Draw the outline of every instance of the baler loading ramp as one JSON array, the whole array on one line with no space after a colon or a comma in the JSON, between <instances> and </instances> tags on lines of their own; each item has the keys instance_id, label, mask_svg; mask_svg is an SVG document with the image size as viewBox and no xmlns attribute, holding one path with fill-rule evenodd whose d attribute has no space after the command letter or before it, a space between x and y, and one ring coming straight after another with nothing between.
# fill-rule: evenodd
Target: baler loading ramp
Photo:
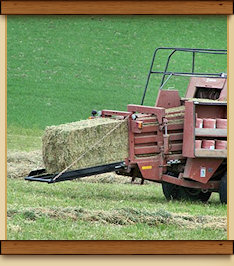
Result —
<instances>
[{"instance_id":1,"label":"baler loading ramp","mask_svg":"<svg viewBox=\"0 0 234 266\"><path fill-rule=\"evenodd\" d=\"M109 164L86 168L70 171L65 172L60 175L58 173L54 174L45 174L46 170L45 169L41 169L33 171L29 173L28 177L25 177L25 180L30 181L44 182L48 183L52 183L71 180L90 176L95 175L111 172L117 171L123 169L124 169L125 165L123 161Z\"/></svg>"}]
</instances>

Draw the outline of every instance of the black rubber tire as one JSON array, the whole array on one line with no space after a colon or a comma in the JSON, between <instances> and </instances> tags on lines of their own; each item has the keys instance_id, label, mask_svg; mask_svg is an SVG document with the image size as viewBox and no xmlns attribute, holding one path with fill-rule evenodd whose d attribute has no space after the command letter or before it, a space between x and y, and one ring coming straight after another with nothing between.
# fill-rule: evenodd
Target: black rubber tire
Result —
<instances>
[{"instance_id":1,"label":"black rubber tire","mask_svg":"<svg viewBox=\"0 0 234 266\"><path fill-rule=\"evenodd\" d=\"M182 196L180 197L185 200L196 201L207 202L209 199L212 193L208 191L204 193L199 189L188 188L184 187L180 187Z\"/></svg>"},{"instance_id":2,"label":"black rubber tire","mask_svg":"<svg viewBox=\"0 0 234 266\"><path fill-rule=\"evenodd\" d=\"M179 191L180 187L174 184L169 183L165 182L164 183L163 181L162 186L163 193L165 197L168 201L171 200L178 200L180 199L180 195Z\"/></svg>"},{"instance_id":3,"label":"black rubber tire","mask_svg":"<svg viewBox=\"0 0 234 266\"><path fill-rule=\"evenodd\" d=\"M221 181L219 189L220 202L223 204L227 204L227 172L225 172L221 179Z\"/></svg>"},{"instance_id":4,"label":"black rubber tire","mask_svg":"<svg viewBox=\"0 0 234 266\"><path fill-rule=\"evenodd\" d=\"M166 199L169 200L182 200L199 201L206 202L208 201L210 197L212 192L207 191L209 192L204 193L200 190L196 189L192 189L179 186L169 183L163 182L162 185L163 193Z\"/></svg>"}]
</instances>

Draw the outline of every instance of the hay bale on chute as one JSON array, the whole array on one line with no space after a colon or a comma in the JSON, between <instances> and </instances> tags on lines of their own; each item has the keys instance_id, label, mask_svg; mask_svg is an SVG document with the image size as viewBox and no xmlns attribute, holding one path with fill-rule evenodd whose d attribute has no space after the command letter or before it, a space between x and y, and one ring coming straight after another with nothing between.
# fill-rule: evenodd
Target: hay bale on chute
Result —
<instances>
[{"instance_id":1,"label":"hay bale on chute","mask_svg":"<svg viewBox=\"0 0 234 266\"><path fill-rule=\"evenodd\" d=\"M71 123L47 127L42 140L42 150L45 167L48 173L56 173L63 170L78 158L92 146L96 142L104 136L118 124L120 125L91 151L87 153L84 157L72 166L69 170L73 170L121 161L128 157L128 131L127 120L124 121L107 118L94 118L96 119L83 120Z\"/></svg>"}]
</instances>

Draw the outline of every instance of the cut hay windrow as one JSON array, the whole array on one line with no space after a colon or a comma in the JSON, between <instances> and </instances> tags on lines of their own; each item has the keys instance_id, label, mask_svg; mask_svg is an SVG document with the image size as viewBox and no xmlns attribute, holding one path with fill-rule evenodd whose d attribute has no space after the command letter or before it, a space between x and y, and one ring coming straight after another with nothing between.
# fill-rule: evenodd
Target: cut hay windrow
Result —
<instances>
[{"instance_id":1,"label":"cut hay windrow","mask_svg":"<svg viewBox=\"0 0 234 266\"><path fill-rule=\"evenodd\" d=\"M7 177L10 178L20 178L25 177L33 170L44 168L44 166L42 158L42 154L40 150L36 150L36 151L27 152L19 151L20 152L12 151L8 151L7 154Z\"/></svg>"},{"instance_id":2,"label":"cut hay windrow","mask_svg":"<svg viewBox=\"0 0 234 266\"><path fill-rule=\"evenodd\" d=\"M86 120L55 126L46 127L45 133L42 139L42 146L43 160L48 173L57 173L63 170L75 161L92 146L97 142L118 124L120 125L98 145L84 156L81 160L77 161L69 170L80 169L115 162L124 161L128 156L128 130L127 121L116 120L108 118L98 118L94 119Z\"/></svg>"},{"instance_id":3,"label":"cut hay windrow","mask_svg":"<svg viewBox=\"0 0 234 266\"><path fill-rule=\"evenodd\" d=\"M24 216L26 220L30 220L34 221L43 217L48 217L52 219L71 219L75 221L80 220L91 222L97 222L121 226L125 226L137 224L146 224L153 227L164 224L165 225L175 225L183 228L187 228L190 230L199 228L200 229L222 230L227 231L227 218L223 216L195 215L169 212L163 209L153 210L142 209L140 210L132 208L127 208L113 209L109 211L99 210L90 210L79 207L55 208L40 208L42 207L34 208L27 207L19 209L8 208L7 214L8 220L19 214Z\"/></svg>"}]
</instances>

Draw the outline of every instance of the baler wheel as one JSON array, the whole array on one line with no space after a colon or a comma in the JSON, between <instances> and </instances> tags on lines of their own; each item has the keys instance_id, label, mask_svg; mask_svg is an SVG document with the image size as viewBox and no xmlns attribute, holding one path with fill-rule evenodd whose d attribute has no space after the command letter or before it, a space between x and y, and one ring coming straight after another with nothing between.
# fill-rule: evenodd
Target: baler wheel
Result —
<instances>
[{"instance_id":1,"label":"baler wheel","mask_svg":"<svg viewBox=\"0 0 234 266\"><path fill-rule=\"evenodd\" d=\"M165 182L163 182L162 185L163 193L165 197L168 201L173 200L178 200L180 199L180 195L179 191L180 187L174 184L169 183Z\"/></svg>"},{"instance_id":2,"label":"baler wheel","mask_svg":"<svg viewBox=\"0 0 234 266\"><path fill-rule=\"evenodd\" d=\"M210 197L212 192L209 192L209 191L205 193L203 192L199 189L188 188L176 185L171 183L163 182L162 185L163 193L166 199L169 200L182 200L199 201L206 202L208 201ZM170 172L169 175L175 176L174 174Z\"/></svg>"},{"instance_id":3,"label":"baler wheel","mask_svg":"<svg viewBox=\"0 0 234 266\"><path fill-rule=\"evenodd\" d=\"M221 179L220 187L219 190L220 202L224 204L227 204L227 172L225 172L225 173Z\"/></svg>"},{"instance_id":4,"label":"baler wheel","mask_svg":"<svg viewBox=\"0 0 234 266\"><path fill-rule=\"evenodd\" d=\"M212 192L203 192L199 189L189 188L184 187L180 187L181 199L193 201L199 201L206 202L208 201L210 197Z\"/></svg>"},{"instance_id":5,"label":"baler wheel","mask_svg":"<svg viewBox=\"0 0 234 266\"><path fill-rule=\"evenodd\" d=\"M210 193L209 191L205 193L198 189L194 189L178 186L174 184L164 182L162 183L163 193L167 200L183 200L198 201L207 202L209 199L211 195L211 191Z\"/></svg>"}]
</instances>

